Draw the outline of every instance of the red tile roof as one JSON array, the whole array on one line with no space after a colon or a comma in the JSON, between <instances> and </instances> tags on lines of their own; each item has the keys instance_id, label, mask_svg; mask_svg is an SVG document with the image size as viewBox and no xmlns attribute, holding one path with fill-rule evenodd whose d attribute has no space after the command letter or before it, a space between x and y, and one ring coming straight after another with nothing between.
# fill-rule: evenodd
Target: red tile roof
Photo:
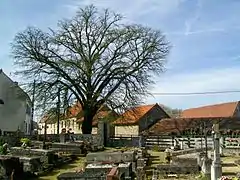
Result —
<instances>
[{"instance_id":1,"label":"red tile roof","mask_svg":"<svg viewBox=\"0 0 240 180\"><path fill-rule=\"evenodd\" d=\"M186 128L189 121L188 119L186 120L181 119L177 118L167 118L159 121L151 127L144 133L157 135L166 134L173 132L177 133L185 129Z\"/></svg>"},{"instance_id":2,"label":"red tile roof","mask_svg":"<svg viewBox=\"0 0 240 180\"><path fill-rule=\"evenodd\" d=\"M97 126L99 119L106 118L104 117L109 117L109 118L111 122L111 118L115 119L117 118L117 114L112 111L101 111L101 110L94 116L92 124L93 126ZM83 121L83 117L81 117L77 119L78 124L79 123L82 123Z\"/></svg>"},{"instance_id":3,"label":"red tile roof","mask_svg":"<svg viewBox=\"0 0 240 180\"><path fill-rule=\"evenodd\" d=\"M157 104L153 104L149 105L144 105L135 107L128 110L120 116L117 120L112 123L115 125L131 125L135 124L149 111L156 105L159 105Z\"/></svg>"},{"instance_id":4,"label":"red tile roof","mask_svg":"<svg viewBox=\"0 0 240 180\"><path fill-rule=\"evenodd\" d=\"M187 109L183 111L181 117L184 118L202 118L207 117L211 118L218 117L233 117L238 104L238 100L237 102L233 102L218 104L206 106L195 108Z\"/></svg>"},{"instance_id":5,"label":"red tile roof","mask_svg":"<svg viewBox=\"0 0 240 180\"><path fill-rule=\"evenodd\" d=\"M226 118L230 119L229 118L234 120L235 116L235 114L238 104L238 102L228 102L230 103L225 103L206 106L195 108L188 109L183 111L181 117L179 118L171 118L159 120L156 124L151 127L146 133L153 134L167 134L173 132L179 132L189 128L197 126L195 124L196 120L198 123L200 120L205 121L217 119L219 120L223 120Z\"/></svg>"},{"instance_id":6,"label":"red tile roof","mask_svg":"<svg viewBox=\"0 0 240 180\"><path fill-rule=\"evenodd\" d=\"M61 119L77 118L77 122L80 123L84 122L83 121L83 113L82 108L79 102L76 102L73 106L69 107L68 110L67 114L64 118L62 114L61 117ZM103 106L97 113L94 117L93 120L92 124L93 126L97 126L99 118L103 118L110 115L114 116L115 119L117 115L114 111L113 111L108 108L107 106ZM49 116L48 114L44 116L40 122L42 122L42 123L49 120ZM55 117L51 117L52 120Z\"/></svg>"}]
</instances>

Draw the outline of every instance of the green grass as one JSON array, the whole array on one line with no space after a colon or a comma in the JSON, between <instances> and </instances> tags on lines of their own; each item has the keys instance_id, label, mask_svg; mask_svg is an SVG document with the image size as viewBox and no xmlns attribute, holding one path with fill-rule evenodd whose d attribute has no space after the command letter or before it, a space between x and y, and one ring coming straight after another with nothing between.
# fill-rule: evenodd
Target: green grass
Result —
<instances>
[{"instance_id":1,"label":"green grass","mask_svg":"<svg viewBox=\"0 0 240 180\"><path fill-rule=\"evenodd\" d=\"M79 169L83 167L85 160L86 160L85 157L80 157L79 159L69 164L63 166L58 169L56 169L43 176L39 177L38 180L56 180L58 175L65 172L74 172ZM151 168L153 168L158 164L162 164L166 163L165 158L165 154L164 152L150 151L149 152L151 155L151 166L149 170L151 170ZM201 177L198 175L194 174L192 175L180 175L176 178L172 178L160 177L160 180L169 179L167 180L172 180L176 179L181 180L194 180L192 179L204 180L204 177ZM222 163L234 163L234 161L240 159L240 156L228 156L227 157L223 157L220 159L224 162ZM240 172L240 168L239 166L235 166L233 167L223 167L223 172L225 173ZM106 148L105 151L116 151L116 150L120 151L122 149ZM195 177L199 176L198 178Z\"/></svg>"},{"instance_id":2,"label":"green grass","mask_svg":"<svg viewBox=\"0 0 240 180\"><path fill-rule=\"evenodd\" d=\"M77 160L69 164L64 165L58 169L55 169L52 171L43 176L39 177L38 180L56 180L58 175L62 174L60 173L70 172L74 172L79 169L83 167L85 161L85 157L79 157Z\"/></svg>"}]
</instances>

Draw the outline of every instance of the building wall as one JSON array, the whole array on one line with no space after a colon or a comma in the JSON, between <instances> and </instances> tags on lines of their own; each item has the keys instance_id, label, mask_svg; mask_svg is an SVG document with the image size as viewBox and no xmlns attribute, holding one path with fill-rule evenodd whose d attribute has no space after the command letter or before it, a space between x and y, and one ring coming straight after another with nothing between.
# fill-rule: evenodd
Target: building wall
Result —
<instances>
[{"instance_id":1,"label":"building wall","mask_svg":"<svg viewBox=\"0 0 240 180\"><path fill-rule=\"evenodd\" d=\"M234 116L236 117L240 117L240 104L239 102L235 110Z\"/></svg>"},{"instance_id":2,"label":"building wall","mask_svg":"<svg viewBox=\"0 0 240 180\"><path fill-rule=\"evenodd\" d=\"M151 110L142 117L139 121L139 132L141 132L148 129L153 125L159 121L160 120L164 118L169 118L168 114L166 114L166 113L159 105L155 105Z\"/></svg>"},{"instance_id":3,"label":"building wall","mask_svg":"<svg viewBox=\"0 0 240 180\"><path fill-rule=\"evenodd\" d=\"M70 118L72 119L65 120L61 120L59 124L59 130L60 134L63 128L64 130L64 128L68 131L70 128L72 133L73 132L75 134L82 134L81 128L81 124L80 124L76 122L76 118ZM57 122L55 123L47 124L47 132L45 133L50 134L57 134ZM39 123L39 129L40 127L39 134L44 134L44 123ZM97 134L97 127L93 127L92 134Z\"/></svg>"},{"instance_id":4,"label":"building wall","mask_svg":"<svg viewBox=\"0 0 240 180\"><path fill-rule=\"evenodd\" d=\"M139 134L139 129L138 125L130 125L128 126L115 126L115 136L138 136Z\"/></svg>"},{"instance_id":5,"label":"building wall","mask_svg":"<svg viewBox=\"0 0 240 180\"><path fill-rule=\"evenodd\" d=\"M4 105L0 105L0 128L2 131L13 132L17 131L18 129L25 133L25 134L29 134L31 130L30 126L31 118L31 103L29 98L19 87L16 83L15 83L0 70L0 98L4 101Z\"/></svg>"}]
</instances>

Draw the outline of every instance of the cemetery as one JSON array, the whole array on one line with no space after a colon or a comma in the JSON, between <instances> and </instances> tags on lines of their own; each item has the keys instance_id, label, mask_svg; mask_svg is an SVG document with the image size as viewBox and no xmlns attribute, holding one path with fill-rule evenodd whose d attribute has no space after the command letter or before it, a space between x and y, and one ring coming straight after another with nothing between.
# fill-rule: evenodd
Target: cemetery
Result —
<instances>
[{"instance_id":1,"label":"cemetery","mask_svg":"<svg viewBox=\"0 0 240 180\"><path fill-rule=\"evenodd\" d=\"M109 180L134 179L141 180L150 179L154 180L173 179L202 179L216 180L224 176L230 179L237 178L240 171L240 158L239 154L240 150L239 138L224 137L217 133L217 128L212 137L204 138L194 138L178 137L174 139L171 137L161 139L162 143L154 144L146 146L146 138L140 137L138 143L134 142L132 147L120 146L107 148L103 144L103 130L100 126L98 134L91 137L91 135L76 135L75 141L69 141L66 135L59 135L59 141L50 141L46 142L27 139L20 139L21 144L14 146L5 143L1 148L0 163L1 168L0 177L7 179L38 179L40 178L64 180L70 179L79 180L90 180L105 179ZM55 171L59 171L51 176L48 175Z\"/></svg>"}]
</instances>

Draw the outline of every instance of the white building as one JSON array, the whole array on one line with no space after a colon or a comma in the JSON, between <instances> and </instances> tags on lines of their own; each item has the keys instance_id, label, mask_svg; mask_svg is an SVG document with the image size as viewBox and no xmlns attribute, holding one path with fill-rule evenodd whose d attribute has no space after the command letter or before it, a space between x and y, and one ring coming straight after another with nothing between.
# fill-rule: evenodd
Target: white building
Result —
<instances>
[{"instance_id":1,"label":"white building","mask_svg":"<svg viewBox=\"0 0 240 180\"><path fill-rule=\"evenodd\" d=\"M0 127L1 133L14 132L18 130L25 133L26 134L30 134L31 130L32 114L32 104L30 99L26 92L25 92L19 87L17 82L12 81L0 68L0 98L3 102L0 106Z\"/></svg>"}]
</instances>

